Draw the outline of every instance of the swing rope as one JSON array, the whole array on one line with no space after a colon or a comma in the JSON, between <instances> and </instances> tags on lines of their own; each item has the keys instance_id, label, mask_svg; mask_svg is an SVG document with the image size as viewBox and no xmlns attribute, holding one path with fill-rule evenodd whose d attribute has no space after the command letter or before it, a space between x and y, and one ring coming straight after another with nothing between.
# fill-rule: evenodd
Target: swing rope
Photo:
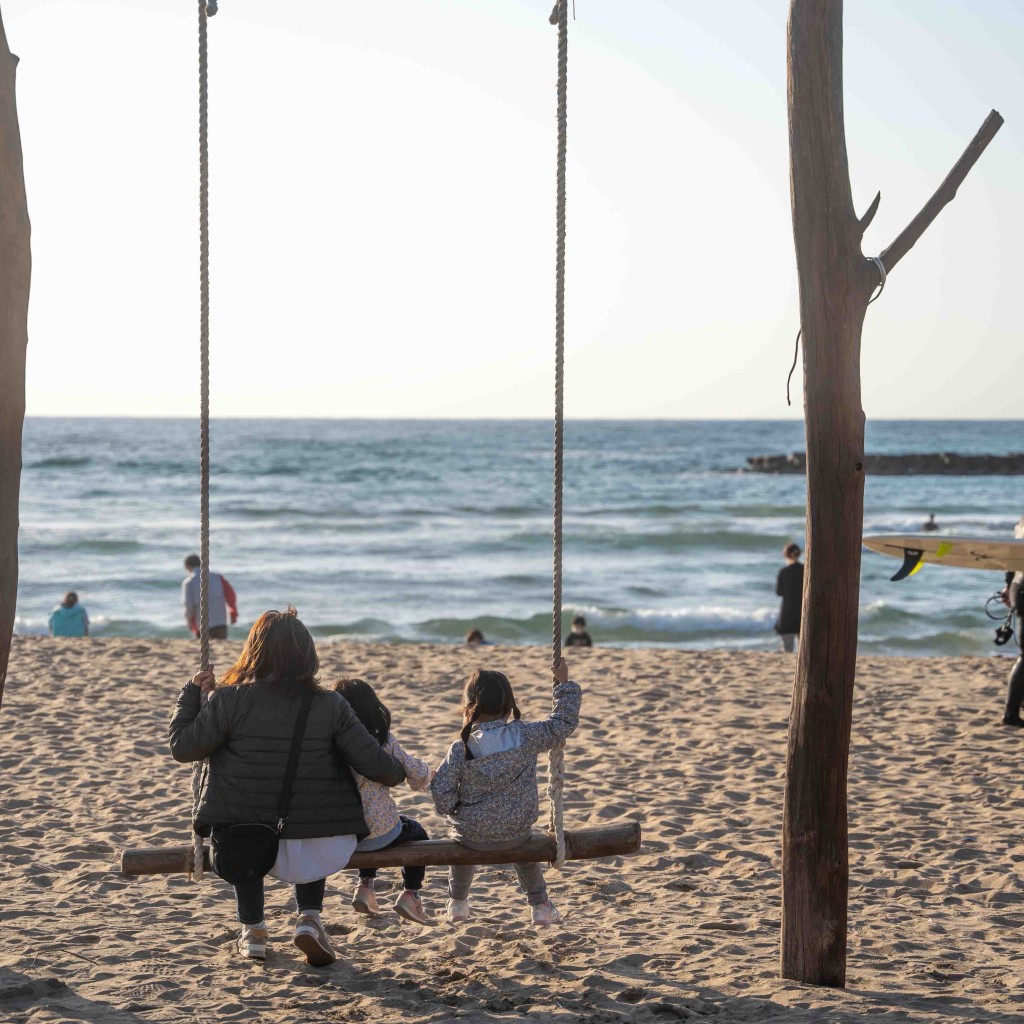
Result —
<instances>
[{"instance_id":1,"label":"swing rope","mask_svg":"<svg viewBox=\"0 0 1024 1024\"><path fill-rule=\"evenodd\" d=\"M552 631L553 664L557 664L561 656L562 568L563 420L564 394L564 325L566 198L565 180L567 141L567 26L568 0L558 0L549 20L558 27L557 146L556 248L555 273L555 399L554 432L553 541L553 598ZM564 826L564 744L558 744L549 751L548 792L550 803L550 831L554 834L556 845L555 866L563 867L566 857Z\"/></svg>"},{"instance_id":2,"label":"swing rope","mask_svg":"<svg viewBox=\"0 0 1024 1024\"><path fill-rule=\"evenodd\" d=\"M217 0L198 0L199 112L200 321L200 640L201 668L208 669L210 658L208 616L210 515L209 510L210 449L209 396L209 220L208 89L207 19L217 13ZM554 434L552 663L556 664L561 656L563 439L564 407L564 324L566 201L568 0L558 0L549 20L558 27L556 248L555 273L555 393ZM564 744L559 744L549 752L548 793L550 804L550 832L554 835L556 846L555 866L562 867L567 857L564 827ZM197 882L203 879L203 837L193 830L192 876ZM204 762L195 762L192 776L193 824L198 810Z\"/></svg>"},{"instance_id":3,"label":"swing rope","mask_svg":"<svg viewBox=\"0 0 1024 1024\"><path fill-rule=\"evenodd\" d=\"M210 440L209 301L209 204L207 19L217 13L216 0L198 0L199 138L200 318L200 605L199 616L201 669L208 669L210 662L209 622ZM200 882L204 877L203 837L193 829L193 853L192 878ZM194 826L200 801L202 777L206 761L194 762L192 777L192 820Z\"/></svg>"}]
</instances>

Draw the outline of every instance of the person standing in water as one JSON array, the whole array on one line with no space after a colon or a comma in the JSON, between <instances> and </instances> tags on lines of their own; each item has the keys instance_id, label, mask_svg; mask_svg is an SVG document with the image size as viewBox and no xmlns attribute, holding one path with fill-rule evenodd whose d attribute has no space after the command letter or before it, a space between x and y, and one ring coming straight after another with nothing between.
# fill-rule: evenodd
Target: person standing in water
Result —
<instances>
[{"instance_id":1,"label":"person standing in water","mask_svg":"<svg viewBox=\"0 0 1024 1024\"><path fill-rule=\"evenodd\" d=\"M89 635L89 619L85 607L79 603L77 593L68 591L62 602L55 607L49 617L48 623L49 635L53 637L85 637Z\"/></svg>"},{"instance_id":2,"label":"person standing in water","mask_svg":"<svg viewBox=\"0 0 1024 1024\"><path fill-rule=\"evenodd\" d=\"M924 523L922 529L927 532L939 531L939 526L935 519L935 514L930 512L928 521Z\"/></svg>"},{"instance_id":3,"label":"person standing in water","mask_svg":"<svg viewBox=\"0 0 1024 1024\"><path fill-rule=\"evenodd\" d=\"M210 639L227 639L228 614L232 625L238 621L236 594L226 579L218 573L209 571L208 627ZM200 599L200 557L192 553L185 559L184 566L189 575L182 583L182 597L185 619L194 636L199 637Z\"/></svg>"},{"instance_id":4,"label":"person standing in water","mask_svg":"<svg viewBox=\"0 0 1024 1024\"><path fill-rule=\"evenodd\" d=\"M799 561L802 551L796 543L790 543L785 546L783 553L787 564L777 573L776 594L781 598L780 609L775 625L775 630L781 637L783 650L788 653L793 653L800 630L804 565Z\"/></svg>"}]
</instances>

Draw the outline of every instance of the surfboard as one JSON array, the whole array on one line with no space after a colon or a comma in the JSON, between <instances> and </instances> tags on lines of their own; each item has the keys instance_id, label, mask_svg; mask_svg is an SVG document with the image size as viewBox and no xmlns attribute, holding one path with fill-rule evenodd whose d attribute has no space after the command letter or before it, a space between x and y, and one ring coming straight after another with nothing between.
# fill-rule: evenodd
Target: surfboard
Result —
<instances>
[{"instance_id":1,"label":"surfboard","mask_svg":"<svg viewBox=\"0 0 1024 1024\"><path fill-rule=\"evenodd\" d=\"M895 581L914 574L925 564L939 564L961 568L1024 572L1024 539L1004 540L965 537L943 536L932 533L864 536L863 541L864 546L878 553L902 559L903 565L891 579Z\"/></svg>"}]
</instances>

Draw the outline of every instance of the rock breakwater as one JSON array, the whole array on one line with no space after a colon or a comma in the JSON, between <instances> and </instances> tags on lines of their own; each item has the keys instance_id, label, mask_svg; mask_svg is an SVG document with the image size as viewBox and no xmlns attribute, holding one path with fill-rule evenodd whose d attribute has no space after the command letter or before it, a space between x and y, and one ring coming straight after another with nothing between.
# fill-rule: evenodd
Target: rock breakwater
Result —
<instances>
[{"instance_id":1,"label":"rock breakwater","mask_svg":"<svg viewBox=\"0 0 1024 1024\"><path fill-rule=\"evenodd\" d=\"M867 455L864 460L866 473L877 475L1024 475L1024 451L1002 455L970 455L943 452L876 455ZM787 455L768 455L748 457L746 472L783 474L806 474L806 453L795 452Z\"/></svg>"}]
</instances>

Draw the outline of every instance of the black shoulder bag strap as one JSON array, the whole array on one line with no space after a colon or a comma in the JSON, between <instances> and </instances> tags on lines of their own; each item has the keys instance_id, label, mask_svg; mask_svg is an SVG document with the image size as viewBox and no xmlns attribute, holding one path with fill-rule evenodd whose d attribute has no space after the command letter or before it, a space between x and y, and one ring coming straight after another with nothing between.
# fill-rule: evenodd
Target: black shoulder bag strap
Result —
<instances>
[{"instance_id":1,"label":"black shoulder bag strap","mask_svg":"<svg viewBox=\"0 0 1024 1024\"><path fill-rule=\"evenodd\" d=\"M277 805L277 832L279 837L283 830L288 816L290 801L304 734L314 695L313 688L306 687L303 692L292 738L287 765Z\"/></svg>"}]
</instances>

